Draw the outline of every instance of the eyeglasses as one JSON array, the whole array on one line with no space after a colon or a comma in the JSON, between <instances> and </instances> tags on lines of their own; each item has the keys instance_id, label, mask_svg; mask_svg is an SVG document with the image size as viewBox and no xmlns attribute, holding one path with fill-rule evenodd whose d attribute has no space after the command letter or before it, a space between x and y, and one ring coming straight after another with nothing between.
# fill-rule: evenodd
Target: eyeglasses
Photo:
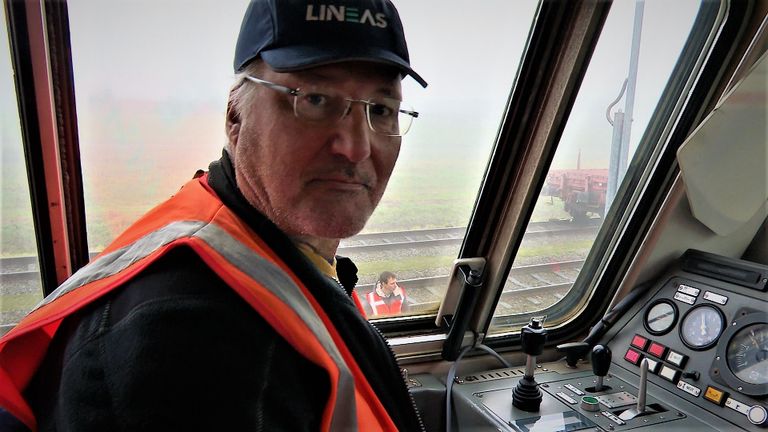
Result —
<instances>
[{"instance_id":1,"label":"eyeglasses","mask_svg":"<svg viewBox=\"0 0 768 432\"><path fill-rule=\"evenodd\" d=\"M371 130L379 134L387 136L404 136L410 128L414 118L418 117L419 113L409 108L400 100L387 97L379 97L362 100L348 98L323 89L317 89L303 90L299 88L294 89L254 77L246 74L245 78L252 82L262 85L273 90L293 96L293 106L295 117L313 123L334 123L339 121L347 115L350 111L352 103L360 103L364 105L368 125Z\"/></svg>"}]
</instances>

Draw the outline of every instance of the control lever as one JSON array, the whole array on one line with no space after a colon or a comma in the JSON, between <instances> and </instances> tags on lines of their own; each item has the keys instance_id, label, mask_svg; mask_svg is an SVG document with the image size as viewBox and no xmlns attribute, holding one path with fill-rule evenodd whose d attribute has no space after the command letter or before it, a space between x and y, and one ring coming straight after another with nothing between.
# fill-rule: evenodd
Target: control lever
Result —
<instances>
[{"instance_id":1,"label":"control lever","mask_svg":"<svg viewBox=\"0 0 768 432\"><path fill-rule=\"evenodd\" d=\"M565 353L566 359L566 363L567 367L572 368L576 368L578 361L584 357L587 352L589 352L589 344L585 342L571 342L571 343L558 344L556 348L558 352Z\"/></svg>"},{"instance_id":2,"label":"control lever","mask_svg":"<svg viewBox=\"0 0 768 432\"><path fill-rule=\"evenodd\" d=\"M688 379L692 379L694 381L698 381L700 378L700 373L697 371L690 371L688 372L683 372L681 377L684 378Z\"/></svg>"},{"instance_id":3,"label":"control lever","mask_svg":"<svg viewBox=\"0 0 768 432\"><path fill-rule=\"evenodd\" d=\"M529 412L538 412L542 399L542 394L534 378L534 374L536 363L536 357L542 353L547 333L543 326L543 319L534 317L530 320L529 324L521 329L521 339L522 351L527 355L525 372L523 378L519 380L513 392L513 405L519 409Z\"/></svg>"},{"instance_id":4,"label":"control lever","mask_svg":"<svg viewBox=\"0 0 768 432\"><path fill-rule=\"evenodd\" d=\"M639 414L645 413L646 409L646 401L647 389L648 375L649 361L645 358L641 361L640 369L640 373L638 391L637 404L636 409Z\"/></svg>"},{"instance_id":5,"label":"control lever","mask_svg":"<svg viewBox=\"0 0 768 432\"><path fill-rule=\"evenodd\" d=\"M619 418L625 421L628 421L638 416L643 415L646 411L646 404L647 382L648 370L649 364L648 359L644 358L640 364L640 376L638 388L637 402L636 407L628 409L620 414Z\"/></svg>"},{"instance_id":6,"label":"control lever","mask_svg":"<svg viewBox=\"0 0 768 432\"><path fill-rule=\"evenodd\" d=\"M603 379L607 374L610 366L612 353L608 347L604 345L595 345L592 350L591 355L591 362L593 373L597 376L596 386L593 388L596 393L604 390Z\"/></svg>"}]
</instances>

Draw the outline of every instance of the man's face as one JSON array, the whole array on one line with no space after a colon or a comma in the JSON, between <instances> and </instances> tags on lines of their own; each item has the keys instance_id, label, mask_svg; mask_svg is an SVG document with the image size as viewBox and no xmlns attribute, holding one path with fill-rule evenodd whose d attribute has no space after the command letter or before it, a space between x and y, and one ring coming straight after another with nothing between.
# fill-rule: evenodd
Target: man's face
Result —
<instances>
[{"instance_id":1,"label":"man's face","mask_svg":"<svg viewBox=\"0 0 768 432\"><path fill-rule=\"evenodd\" d=\"M352 236L361 230L381 198L399 153L401 139L375 133L368 127L364 104L353 103L348 114L339 121L316 124L297 118L293 111L293 96L260 86L247 115L240 118L239 130L230 134L230 150L233 157L238 187L249 202L263 213L288 235L337 239ZM369 63L341 63L290 73L278 73L267 68L259 78L292 88L305 89L322 89L354 99L366 99L383 96L401 99L400 77L389 69Z\"/></svg>"},{"instance_id":2,"label":"man's face","mask_svg":"<svg viewBox=\"0 0 768 432\"><path fill-rule=\"evenodd\" d=\"M383 289L386 294L390 294L393 293L397 286L397 282L395 277L390 277L385 284L381 284Z\"/></svg>"}]
</instances>

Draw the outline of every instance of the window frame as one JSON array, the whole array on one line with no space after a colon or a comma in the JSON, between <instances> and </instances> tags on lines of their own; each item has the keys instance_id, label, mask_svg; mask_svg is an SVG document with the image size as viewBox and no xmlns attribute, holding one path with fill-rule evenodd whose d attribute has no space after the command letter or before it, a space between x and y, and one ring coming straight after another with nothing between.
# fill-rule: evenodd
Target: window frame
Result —
<instances>
[{"instance_id":1,"label":"window frame","mask_svg":"<svg viewBox=\"0 0 768 432\"><path fill-rule=\"evenodd\" d=\"M31 2L20 0L5 0L5 7L18 107L30 193L43 295L48 295L75 271L87 263L89 259L86 234L82 176L79 150L67 8L66 1Z\"/></svg>"}]
</instances>

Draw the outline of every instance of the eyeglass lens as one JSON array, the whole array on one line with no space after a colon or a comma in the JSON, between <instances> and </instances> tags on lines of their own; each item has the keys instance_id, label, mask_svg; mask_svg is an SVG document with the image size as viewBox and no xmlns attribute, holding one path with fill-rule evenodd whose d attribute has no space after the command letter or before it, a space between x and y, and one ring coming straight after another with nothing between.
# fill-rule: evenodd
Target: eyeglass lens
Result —
<instances>
[{"instance_id":1,"label":"eyeglass lens","mask_svg":"<svg viewBox=\"0 0 768 432\"><path fill-rule=\"evenodd\" d=\"M294 110L297 117L314 122L338 121L347 114L351 104L355 102L364 104L369 127L375 132L391 136L402 136L408 131L414 117L408 113L413 110L406 109L401 101L393 98L373 98L366 101L352 100L336 95L331 95L315 92L296 94L294 102Z\"/></svg>"}]
</instances>

